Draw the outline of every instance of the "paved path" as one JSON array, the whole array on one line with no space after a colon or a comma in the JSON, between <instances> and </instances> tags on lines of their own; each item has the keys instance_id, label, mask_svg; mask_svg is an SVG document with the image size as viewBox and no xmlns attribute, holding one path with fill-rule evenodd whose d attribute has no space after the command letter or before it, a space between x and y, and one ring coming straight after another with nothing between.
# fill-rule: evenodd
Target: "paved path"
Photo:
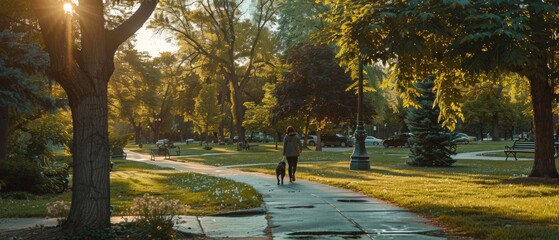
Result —
<instances>
[{"instance_id":1,"label":"paved path","mask_svg":"<svg viewBox=\"0 0 559 240\"><path fill-rule=\"evenodd\" d=\"M485 156L483 155L490 153L503 152L503 150L491 150L487 151L471 152L464 153L460 153L452 157L455 159L462 160L472 159L470 160L503 160L507 159L505 157ZM526 161L533 160L533 158L518 158L518 160ZM510 160L515 161L514 157L510 156L508 160Z\"/></svg>"}]
</instances>

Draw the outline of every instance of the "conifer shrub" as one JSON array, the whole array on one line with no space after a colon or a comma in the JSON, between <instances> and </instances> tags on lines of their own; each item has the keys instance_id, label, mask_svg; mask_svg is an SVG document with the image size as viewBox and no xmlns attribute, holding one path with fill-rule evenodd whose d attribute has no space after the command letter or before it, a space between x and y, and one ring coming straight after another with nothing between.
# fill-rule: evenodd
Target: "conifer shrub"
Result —
<instances>
[{"instance_id":1,"label":"conifer shrub","mask_svg":"<svg viewBox=\"0 0 559 240\"><path fill-rule=\"evenodd\" d=\"M456 161L450 156L455 154L456 145L451 142L451 134L440 125L438 121L440 110L438 106L433 106L436 96L433 90L435 76L429 76L424 81L418 82L414 85L419 94L415 99L419 107L411 107L407 113L405 121L409 129L413 135L409 140L411 151L410 159L407 164L417 166L450 166Z\"/></svg>"}]
</instances>

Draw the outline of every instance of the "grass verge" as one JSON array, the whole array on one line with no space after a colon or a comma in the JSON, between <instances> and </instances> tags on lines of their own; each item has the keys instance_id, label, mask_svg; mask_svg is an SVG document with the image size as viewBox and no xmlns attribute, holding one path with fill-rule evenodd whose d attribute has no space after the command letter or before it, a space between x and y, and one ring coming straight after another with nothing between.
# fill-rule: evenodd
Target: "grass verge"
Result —
<instances>
[{"instance_id":1,"label":"grass verge","mask_svg":"<svg viewBox=\"0 0 559 240\"><path fill-rule=\"evenodd\" d=\"M262 206L262 197L252 187L226 179L192 173L179 172L143 163L123 160L114 160L115 167L111 174L111 203L114 207L113 215L126 214L127 209L131 206L133 199L147 193L169 199L178 199L183 204L191 206L179 214L196 215L205 215L214 213L232 211L242 209L247 209ZM46 204L52 202L60 200L71 201L71 191L60 194L35 195L27 193L9 193L3 194L0 200L0 218L13 217L42 217L47 216Z\"/></svg>"}]
</instances>

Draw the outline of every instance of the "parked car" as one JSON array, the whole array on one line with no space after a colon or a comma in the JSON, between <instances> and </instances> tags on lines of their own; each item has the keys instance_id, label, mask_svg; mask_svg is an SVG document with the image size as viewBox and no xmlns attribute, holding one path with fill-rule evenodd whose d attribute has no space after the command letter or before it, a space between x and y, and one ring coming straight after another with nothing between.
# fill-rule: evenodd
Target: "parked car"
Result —
<instances>
[{"instance_id":1,"label":"parked car","mask_svg":"<svg viewBox=\"0 0 559 240\"><path fill-rule=\"evenodd\" d=\"M156 144L158 146L164 145L169 143L170 142L169 139L161 139L157 141Z\"/></svg>"},{"instance_id":2,"label":"parked car","mask_svg":"<svg viewBox=\"0 0 559 240\"><path fill-rule=\"evenodd\" d=\"M385 148L387 148L391 146L396 147L409 147L410 145L408 141L408 139L413 135L410 133L402 133L390 137L384 140L382 143Z\"/></svg>"},{"instance_id":3,"label":"parked car","mask_svg":"<svg viewBox=\"0 0 559 240\"><path fill-rule=\"evenodd\" d=\"M476 139L476 137L470 136L464 133L456 133L452 138L451 142L456 143L460 143L467 144L472 141L475 141Z\"/></svg>"},{"instance_id":4,"label":"parked car","mask_svg":"<svg viewBox=\"0 0 559 240\"><path fill-rule=\"evenodd\" d=\"M346 139L347 139L347 143L346 141L348 147L353 147L355 142L355 138L353 136L349 135Z\"/></svg>"},{"instance_id":5,"label":"parked car","mask_svg":"<svg viewBox=\"0 0 559 240\"><path fill-rule=\"evenodd\" d=\"M329 146L339 146L343 147L350 146L353 144L350 142L349 142L347 138L340 134L324 134L320 136L321 140L321 145L322 147Z\"/></svg>"},{"instance_id":6,"label":"parked car","mask_svg":"<svg viewBox=\"0 0 559 240\"><path fill-rule=\"evenodd\" d=\"M368 145L372 145L377 146L382 144L383 140L372 136L367 136L365 139L365 144Z\"/></svg>"},{"instance_id":7,"label":"parked car","mask_svg":"<svg viewBox=\"0 0 559 240\"><path fill-rule=\"evenodd\" d=\"M316 146L316 144L318 140L317 141L317 136L315 135L308 135L307 138L307 145L310 146ZM300 138L302 139L300 140L303 145L304 141L304 136Z\"/></svg>"}]
</instances>

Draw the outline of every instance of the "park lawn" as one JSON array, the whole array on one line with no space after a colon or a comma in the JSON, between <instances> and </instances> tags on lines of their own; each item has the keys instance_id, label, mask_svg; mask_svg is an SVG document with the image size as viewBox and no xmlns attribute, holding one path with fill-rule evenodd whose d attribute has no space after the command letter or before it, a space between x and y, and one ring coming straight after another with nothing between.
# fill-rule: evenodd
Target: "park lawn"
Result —
<instances>
[{"instance_id":1,"label":"park lawn","mask_svg":"<svg viewBox=\"0 0 559 240\"><path fill-rule=\"evenodd\" d=\"M210 151L205 149L204 150L205 144L200 145L198 142L186 144L187 143L174 143L174 145L180 147L181 155L197 155L213 153L240 153L240 151L237 151L237 144L220 145L211 143L207 145L211 147ZM125 147L127 151L128 150L140 153L146 154L150 154L150 149L157 149L157 146L154 144L143 144L142 149L136 144L129 144ZM263 152L272 151L276 146L272 143L250 143L259 145L258 149L254 150L250 150L249 152Z\"/></svg>"},{"instance_id":2,"label":"park lawn","mask_svg":"<svg viewBox=\"0 0 559 240\"><path fill-rule=\"evenodd\" d=\"M445 228L451 236L485 239L553 239L559 236L559 180L534 179L526 177L531 169L532 161L502 161L460 160L452 167L440 167L430 168L409 166L405 163L408 159L409 148L391 148L371 147L367 149L371 162L372 171L352 171L348 170L351 151L343 152L324 152L304 151L298 169L298 178L362 192L366 195L384 200L417 213L431 219L437 224ZM278 161L279 152L247 155L233 155L220 164L223 156L210 156L198 157L196 161L214 165L231 165L253 163L271 163L259 166L238 166L242 170L262 172L268 174L274 174L274 163ZM468 151L497 150L502 147L504 142L488 142L491 146L480 146L487 143L462 145L458 146L458 151L469 147ZM231 157L236 159L233 164Z\"/></svg>"},{"instance_id":3,"label":"park lawn","mask_svg":"<svg viewBox=\"0 0 559 240\"><path fill-rule=\"evenodd\" d=\"M111 173L111 204L114 208L113 215L126 215L128 209L131 205L134 198L143 196L145 194L160 196L166 199L178 199L182 204L190 206L179 214L204 215L223 212L260 207L262 203L262 196L255 191L252 187L226 179L193 173L179 172L144 163L122 160L112 160L116 163L114 169ZM60 200L69 202L71 198L71 191L56 195L51 194L43 195L37 195L22 193L12 193L4 196L0 200L0 217L42 217L47 216L46 207L48 203Z\"/></svg>"},{"instance_id":4,"label":"park lawn","mask_svg":"<svg viewBox=\"0 0 559 240\"><path fill-rule=\"evenodd\" d=\"M215 166L227 166L253 164L266 164L264 163L275 164L282 160L282 155L281 148L278 150L275 149L275 145L273 144L260 144L258 150L240 151L234 151L227 154L215 155L207 155L181 156L179 157L173 156L172 159L178 161L195 162ZM311 149L304 150L303 156L301 156L300 161L339 161L340 158L349 158L351 154L351 148L346 148L347 151L341 152L328 152L309 150Z\"/></svg>"}]
</instances>

